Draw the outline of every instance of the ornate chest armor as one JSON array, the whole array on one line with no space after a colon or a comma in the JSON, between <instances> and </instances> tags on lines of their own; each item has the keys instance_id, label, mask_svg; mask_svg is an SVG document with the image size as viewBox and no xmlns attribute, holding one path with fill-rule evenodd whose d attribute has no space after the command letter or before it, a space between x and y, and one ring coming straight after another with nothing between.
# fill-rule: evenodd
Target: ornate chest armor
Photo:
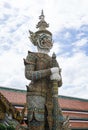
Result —
<instances>
[{"instance_id":1,"label":"ornate chest armor","mask_svg":"<svg viewBox=\"0 0 88 130\"><path fill-rule=\"evenodd\" d=\"M52 58L46 54L38 53L29 52L27 57L24 61L25 65L25 75L29 80L30 78L31 82L27 88L27 95L28 109L29 117L28 115L29 120L32 120L33 118L33 112L36 119L42 121L40 120L44 120L45 105L46 107L47 105L48 104L46 103L51 102L52 105L52 101L49 100L52 99L50 96L51 96L51 90L50 77L49 79L51 72L49 68L51 68L52 64ZM46 98L49 96L50 98L50 99Z\"/></svg>"},{"instance_id":2,"label":"ornate chest armor","mask_svg":"<svg viewBox=\"0 0 88 130\"><path fill-rule=\"evenodd\" d=\"M49 77L51 72L49 68L51 68L52 62L52 61L51 57L46 54L38 53L33 53L29 52L27 57L25 61L26 68L24 69L26 69L25 72L26 77L31 80L31 82L28 88L28 92L36 92L36 94L37 96L39 91L39 94L43 94L44 92L46 94L47 87L49 87L50 79ZM34 94L35 96L35 93Z\"/></svg>"}]
</instances>

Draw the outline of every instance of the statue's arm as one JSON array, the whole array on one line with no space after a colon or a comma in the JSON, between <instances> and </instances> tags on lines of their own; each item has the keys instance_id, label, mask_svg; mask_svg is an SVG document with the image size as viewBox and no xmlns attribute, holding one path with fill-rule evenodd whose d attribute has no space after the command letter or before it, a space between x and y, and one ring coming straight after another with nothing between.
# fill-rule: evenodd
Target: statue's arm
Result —
<instances>
[{"instance_id":1,"label":"statue's arm","mask_svg":"<svg viewBox=\"0 0 88 130\"><path fill-rule=\"evenodd\" d=\"M61 77L59 81L58 82L58 87L61 87L62 85L62 80L61 69L59 65L57 62L59 68L60 68L59 73L60 77Z\"/></svg>"},{"instance_id":2,"label":"statue's arm","mask_svg":"<svg viewBox=\"0 0 88 130\"><path fill-rule=\"evenodd\" d=\"M37 80L45 77L50 76L51 72L50 69L40 70L36 71L32 68L34 68L33 65L26 65L25 68L25 77L30 80Z\"/></svg>"},{"instance_id":3,"label":"statue's arm","mask_svg":"<svg viewBox=\"0 0 88 130\"><path fill-rule=\"evenodd\" d=\"M36 68L36 57L31 53L30 52L25 60L24 58L25 70L25 77L30 80L37 80L51 75L51 70L50 69L38 70L37 72L35 66Z\"/></svg>"},{"instance_id":4,"label":"statue's arm","mask_svg":"<svg viewBox=\"0 0 88 130\"><path fill-rule=\"evenodd\" d=\"M58 87L61 87L62 86L62 82L61 69L56 59L55 59L54 63L52 60L53 63L52 63L54 67L57 67L58 69L59 70L55 72L53 71L50 77L51 80L57 80L58 84ZM52 72L52 69L51 70Z\"/></svg>"}]
</instances>

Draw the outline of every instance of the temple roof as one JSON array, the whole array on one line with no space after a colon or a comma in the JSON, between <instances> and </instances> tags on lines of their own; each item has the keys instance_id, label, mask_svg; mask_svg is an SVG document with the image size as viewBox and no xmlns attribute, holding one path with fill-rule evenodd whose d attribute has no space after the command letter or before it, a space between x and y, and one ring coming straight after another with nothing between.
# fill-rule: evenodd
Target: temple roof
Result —
<instances>
[{"instance_id":1,"label":"temple roof","mask_svg":"<svg viewBox=\"0 0 88 130\"><path fill-rule=\"evenodd\" d=\"M4 88L6 87L2 88L4 87L0 87L0 91L3 95L3 96L7 98L8 101L14 105L24 105L26 102L26 91L24 90L15 89L9 88Z\"/></svg>"},{"instance_id":2,"label":"temple roof","mask_svg":"<svg viewBox=\"0 0 88 130\"><path fill-rule=\"evenodd\" d=\"M60 99L59 97L60 100L58 100L60 103L62 109L69 110L83 111L87 111L88 113L88 99L75 98L73 97L60 96Z\"/></svg>"},{"instance_id":3,"label":"temple roof","mask_svg":"<svg viewBox=\"0 0 88 130\"><path fill-rule=\"evenodd\" d=\"M59 95L58 97L58 101L62 109L63 115L65 116L69 116L70 120L70 122L71 128L76 129L80 129L78 130L82 129L85 130L83 129L88 129L88 99L84 99L78 98L70 97ZM0 87L0 93L13 105L14 105L17 110L18 111L22 111L24 107L25 106L25 108L26 108L26 105L23 104L27 103L26 102L26 90L13 89L11 88ZM27 114L27 109L26 109L24 109L25 114L24 116L26 120Z\"/></svg>"},{"instance_id":4,"label":"temple roof","mask_svg":"<svg viewBox=\"0 0 88 130\"><path fill-rule=\"evenodd\" d=\"M59 95L59 96L58 100L62 109L67 110L71 110L84 111L88 111L88 99L84 99L71 97L63 96ZM26 102L26 90L13 89L11 88L0 87L0 91L8 100L10 102L14 105L20 105L20 106L25 104Z\"/></svg>"}]
</instances>

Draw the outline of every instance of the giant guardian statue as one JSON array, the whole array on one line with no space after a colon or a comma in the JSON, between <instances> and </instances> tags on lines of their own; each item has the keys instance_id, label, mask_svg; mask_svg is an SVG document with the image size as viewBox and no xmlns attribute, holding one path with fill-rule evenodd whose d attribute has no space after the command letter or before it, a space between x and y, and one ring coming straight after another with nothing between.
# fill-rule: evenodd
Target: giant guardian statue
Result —
<instances>
[{"instance_id":1,"label":"giant guardian statue","mask_svg":"<svg viewBox=\"0 0 88 130\"><path fill-rule=\"evenodd\" d=\"M43 15L43 10L39 18L40 20L37 25L36 28L38 28L38 31L35 32L29 31L30 35L30 39L33 44L33 45L37 47L38 52L34 52L28 51L28 55L27 56L25 60L24 58L25 70L25 77L29 80L31 80L30 84L27 87L27 109L28 115L27 113L28 125L28 130L69 130L69 126L68 119L63 116L62 111L58 102L58 87L61 87L62 83L61 70L59 65L56 59L56 55L54 53L51 58L48 54L53 46L52 33L46 29L50 26L46 23L44 13Z\"/></svg>"}]
</instances>

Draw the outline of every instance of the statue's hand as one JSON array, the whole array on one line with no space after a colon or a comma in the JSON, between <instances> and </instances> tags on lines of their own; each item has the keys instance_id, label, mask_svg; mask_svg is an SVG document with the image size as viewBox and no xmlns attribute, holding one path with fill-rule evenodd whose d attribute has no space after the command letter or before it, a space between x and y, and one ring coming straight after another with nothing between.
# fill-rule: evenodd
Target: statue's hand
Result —
<instances>
[{"instance_id":1,"label":"statue's hand","mask_svg":"<svg viewBox=\"0 0 88 130\"><path fill-rule=\"evenodd\" d=\"M52 69L51 67L51 72L52 74L57 73L59 73L60 69L57 67L53 67Z\"/></svg>"},{"instance_id":2,"label":"statue's hand","mask_svg":"<svg viewBox=\"0 0 88 130\"><path fill-rule=\"evenodd\" d=\"M51 81L52 80L60 81L61 79L61 75L60 77L59 73L53 73L50 77Z\"/></svg>"}]
</instances>

